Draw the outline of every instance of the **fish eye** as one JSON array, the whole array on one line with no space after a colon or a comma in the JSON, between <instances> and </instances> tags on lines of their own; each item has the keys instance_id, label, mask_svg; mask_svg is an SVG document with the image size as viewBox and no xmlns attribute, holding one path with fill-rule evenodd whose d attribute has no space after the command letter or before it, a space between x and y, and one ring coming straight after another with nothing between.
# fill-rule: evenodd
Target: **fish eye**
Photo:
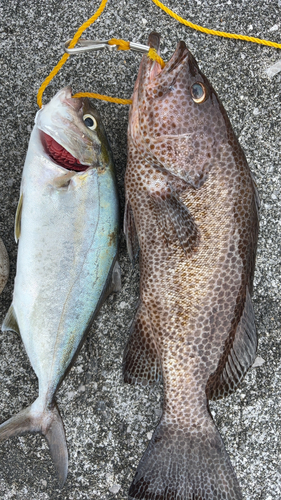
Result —
<instances>
[{"instance_id":1,"label":"fish eye","mask_svg":"<svg viewBox=\"0 0 281 500\"><path fill-rule=\"evenodd\" d=\"M202 83L198 82L194 84L193 84L191 88L191 96L195 103L200 103L204 102L207 96L207 92L205 87Z\"/></svg>"},{"instance_id":2,"label":"fish eye","mask_svg":"<svg viewBox=\"0 0 281 500\"><path fill-rule=\"evenodd\" d=\"M90 114L86 114L84 115L83 116L83 120L87 128L89 128L91 130L95 130L97 126L97 122L95 118Z\"/></svg>"}]
</instances>

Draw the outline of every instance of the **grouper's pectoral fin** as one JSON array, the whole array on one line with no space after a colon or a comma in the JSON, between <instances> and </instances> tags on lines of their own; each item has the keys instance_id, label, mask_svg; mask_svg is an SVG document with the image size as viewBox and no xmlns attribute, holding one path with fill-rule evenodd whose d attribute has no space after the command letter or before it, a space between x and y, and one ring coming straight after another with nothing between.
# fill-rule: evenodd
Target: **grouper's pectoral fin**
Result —
<instances>
[{"instance_id":1,"label":"grouper's pectoral fin","mask_svg":"<svg viewBox=\"0 0 281 500\"><path fill-rule=\"evenodd\" d=\"M209 377L206 389L207 396L210 398L218 398L235 391L237 387L244 377L247 371L251 366L255 360L257 347L257 337L254 319L254 312L251 297L247 286L245 305L235 332L235 335L232 343L227 342L224 352L215 373Z\"/></svg>"},{"instance_id":2,"label":"grouper's pectoral fin","mask_svg":"<svg viewBox=\"0 0 281 500\"><path fill-rule=\"evenodd\" d=\"M17 320L13 305L12 303L5 317L1 328L3 332L8 331L13 331L19 334L20 334L20 331Z\"/></svg>"},{"instance_id":3,"label":"grouper's pectoral fin","mask_svg":"<svg viewBox=\"0 0 281 500\"><path fill-rule=\"evenodd\" d=\"M139 247L138 238L134 220L133 212L129 201L127 199L126 201L124 219L124 231L126 238L127 247L130 260L134 263L138 253Z\"/></svg>"},{"instance_id":4,"label":"grouper's pectoral fin","mask_svg":"<svg viewBox=\"0 0 281 500\"><path fill-rule=\"evenodd\" d=\"M140 303L130 333L129 339L125 348L123 360L123 369L124 381L131 384L138 383L145 385L148 384L152 384L159 381L162 375L161 372L161 367L160 356L158 352L156 343L150 320L146 312L144 305Z\"/></svg>"},{"instance_id":5,"label":"grouper's pectoral fin","mask_svg":"<svg viewBox=\"0 0 281 500\"><path fill-rule=\"evenodd\" d=\"M16 243L17 243L20 237L21 231L21 218L22 212L23 198L23 194L21 193L17 208L16 212L15 221L15 226L14 231L15 239Z\"/></svg>"},{"instance_id":6,"label":"grouper's pectoral fin","mask_svg":"<svg viewBox=\"0 0 281 500\"><path fill-rule=\"evenodd\" d=\"M176 192L171 187L165 192L158 194L160 195L153 194L152 196L155 206L155 211L158 221L160 227L167 245L177 238L183 250L186 255L194 251L198 245L200 236L198 227L194 218L188 209L178 196Z\"/></svg>"}]
</instances>

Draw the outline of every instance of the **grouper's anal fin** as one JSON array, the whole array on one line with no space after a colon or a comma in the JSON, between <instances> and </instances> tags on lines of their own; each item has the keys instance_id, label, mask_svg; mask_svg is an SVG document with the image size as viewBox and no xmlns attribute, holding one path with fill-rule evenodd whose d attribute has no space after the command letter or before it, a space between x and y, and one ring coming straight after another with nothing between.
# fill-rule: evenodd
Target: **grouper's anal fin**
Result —
<instances>
[{"instance_id":1,"label":"grouper's anal fin","mask_svg":"<svg viewBox=\"0 0 281 500\"><path fill-rule=\"evenodd\" d=\"M5 317L2 325L1 328L3 332L8 331L13 331L19 334L20 334L20 330L18 324L18 323L14 309L13 305L12 303Z\"/></svg>"},{"instance_id":2,"label":"grouper's anal fin","mask_svg":"<svg viewBox=\"0 0 281 500\"><path fill-rule=\"evenodd\" d=\"M123 371L124 381L131 384L138 383L143 385L156 383L161 379L162 375L160 356L158 352L151 323L144 306L141 302L138 308L131 329L129 339L125 348L123 360Z\"/></svg>"},{"instance_id":3,"label":"grouper's anal fin","mask_svg":"<svg viewBox=\"0 0 281 500\"><path fill-rule=\"evenodd\" d=\"M235 333L234 338L230 344L231 339L226 342L225 351L221 358L217 369L213 375L211 375L207 383L206 392L208 398L219 398L235 391L237 387L244 377L247 371L251 366L255 360L257 347L257 337L255 325L253 305L249 291L247 286L244 307L238 324Z\"/></svg>"},{"instance_id":4,"label":"grouper's anal fin","mask_svg":"<svg viewBox=\"0 0 281 500\"><path fill-rule=\"evenodd\" d=\"M12 437L29 433L40 433L45 436L50 448L51 455L57 472L60 487L62 488L66 480L68 468L68 454L64 429L62 420L57 407L55 403L49 408L42 409L38 398L31 406L21 411L16 415L0 425L0 442Z\"/></svg>"},{"instance_id":5,"label":"grouper's anal fin","mask_svg":"<svg viewBox=\"0 0 281 500\"><path fill-rule=\"evenodd\" d=\"M102 298L102 302L104 302L111 293L121 291L122 286L121 283L121 271L119 262L116 260L109 274L106 286L103 293Z\"/></svg>"}]
</instances>

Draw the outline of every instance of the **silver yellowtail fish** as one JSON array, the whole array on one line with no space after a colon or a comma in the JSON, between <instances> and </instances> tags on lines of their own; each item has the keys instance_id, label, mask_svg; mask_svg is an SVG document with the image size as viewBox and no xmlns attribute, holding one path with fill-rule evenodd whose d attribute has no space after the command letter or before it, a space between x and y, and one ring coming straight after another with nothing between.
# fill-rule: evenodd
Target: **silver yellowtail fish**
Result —
<instances>
[{"instance_id":1,"label":"silver yellowtail fish","mask_svg":"<svg viewBox=\"0 0 281 500\"><path fill-rule=\"evenodd\" d=\"M0 237L0 293L2 292L7 282L9 275L9 259L8 254L2 239Z\"/></svg>"},{"instance_id":2,"label":"silver yellowtail fish","mask_svg":"<svg viewBox=\"0 0 281 500\"><path fill-rule=\"evenodd\" d=\"M19 241L16 274L12 304L1 327L3 331L12 330L20 333L30 361L39 381L39 396L33 404L0 426L0 441L26 432L40 432L46 437L61 485L65 482L68 466L68 456L63 425L55 400L55 394L103 301L111 291L120 289L120 273L117 261L117 251L119 224L117 191L111 153L99 114L86 100L71 97L71 88L64 88L45 106L37 113L24 167L15 225L15 236Z\"/></svg>"},{"instance_id":3,"label":"silver yellowtail fish","mask_svg":"<svg viewBox=\"0 0 281 500\"><path fill-rule=\"evenodd\" d=\"M228 394L236 388L255 358L257 342L251 296L258 229L257 193L248 165L219 98L184 43L180 41L173 56L164 68L144 55L135 86L129 120L128 139L128 162L125 179L126 197L125 229L130 256L134 258L139 242L141 275L140 288L140 301L124 356L124 375L127 382L153 383L162 376L164 384L164 404L162 418L140 463L129 491L129 499L170 500L242 500L242 494L222 440L209 411L208 399ZM149 40L150 46L159 50L159 35L151 34Z\"/></svg>"}]
</instances>

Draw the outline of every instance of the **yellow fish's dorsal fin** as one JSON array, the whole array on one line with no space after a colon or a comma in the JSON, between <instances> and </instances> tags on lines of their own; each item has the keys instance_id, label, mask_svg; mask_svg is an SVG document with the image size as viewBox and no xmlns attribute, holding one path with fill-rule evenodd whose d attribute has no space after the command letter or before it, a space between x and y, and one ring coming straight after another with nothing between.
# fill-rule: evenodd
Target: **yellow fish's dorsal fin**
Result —
<instances>
[{"instance_id":1,"label":"yellow fish's dorsal fin","mask_svg":"<svg viewBox=\"0 0 281 500\"><path fill-rule=\"evenodd\" d=\"M1 328L3 332L8 331L13 331L19 334L20 334L20 331L17 320L13 305L12 303L6 315L3 323Z\"/></svg>"},{"instance_id":2,"label":"yellow fish's dorsal fin","mask_svg":"<svg viewBox=\"0 0 281 500\"><path fill-rule=\"evenodd\" d=\"M20 237L21 229L21 218L22 210L23 198L23 194L21 193L17 208L15 219L15 228L14 232L15 238L16 243L17 243Z\"/></svg>"}]
</instances>

